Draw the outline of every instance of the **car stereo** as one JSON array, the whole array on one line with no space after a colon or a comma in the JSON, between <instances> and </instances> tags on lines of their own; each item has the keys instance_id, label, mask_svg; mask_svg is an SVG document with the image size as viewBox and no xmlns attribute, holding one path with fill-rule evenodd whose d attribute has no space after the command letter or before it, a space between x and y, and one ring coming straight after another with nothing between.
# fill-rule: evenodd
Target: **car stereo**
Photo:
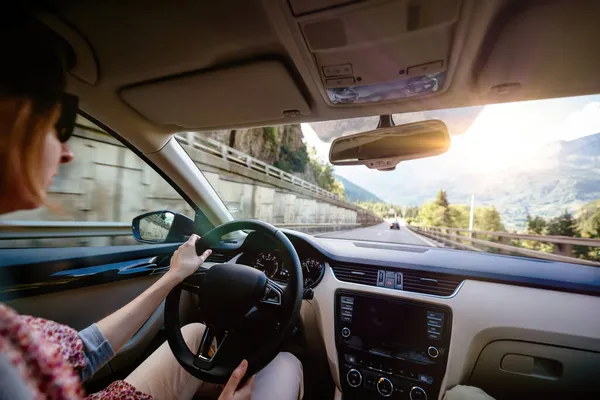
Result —
<instances>
[{"instance_id":1,"label":"car stereo","mask_svg":"<svg viewBox=\"0 0 600 400\"><path fill-rule=\"evenodd\" d=\"M344 399L379 399L383 398L421 400L437 398L446 368L451 329L451 311L448 307L348 291L336 291L336 344L340 369L340 379Z\"/></svg>"}]
</instances>

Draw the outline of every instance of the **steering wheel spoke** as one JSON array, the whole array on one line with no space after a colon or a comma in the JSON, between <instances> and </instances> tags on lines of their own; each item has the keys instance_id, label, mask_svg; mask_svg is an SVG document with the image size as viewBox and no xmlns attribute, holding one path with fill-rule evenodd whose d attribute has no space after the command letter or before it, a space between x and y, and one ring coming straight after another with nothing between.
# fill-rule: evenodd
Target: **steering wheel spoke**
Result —
<instances>
[{"instance_id":1,"label":"steering wheel spoke","mask_svg":"<svg viewBox=\"0 0 600 400\"><path fill-rule=\"evenodd\" d=\"M201 294L204 281L205 275L208 269L200 267L196 272L188 277L182 282L180 284L181 289L188 291L195 294Z\"/></svg>"},{"instance_id":2,"label":"steering wheel spoke","mask_svg":"<svg viewBox=\"0 0 600 400\"><path fill-rule=\"evenodd\" d=\"M267 279L267 281L263 295L259 303L275 306L282 306L284 302L284 288L280 285L271 279Z\"/></svg>"},{"instance_id":3,"label":"steering wheel spoke","mask_svg":"<svg viewBox=\"0 0 600 400\"><path fill-rule=\"evenodd\" d=\"M216 329L206 326L199 346L195 356L194 365L202 369L211 370L213 367L217 358L219 351L225 342L228 334L226 332L219 343L216 339L219 336Z\"/></svg>"}]
</instances>

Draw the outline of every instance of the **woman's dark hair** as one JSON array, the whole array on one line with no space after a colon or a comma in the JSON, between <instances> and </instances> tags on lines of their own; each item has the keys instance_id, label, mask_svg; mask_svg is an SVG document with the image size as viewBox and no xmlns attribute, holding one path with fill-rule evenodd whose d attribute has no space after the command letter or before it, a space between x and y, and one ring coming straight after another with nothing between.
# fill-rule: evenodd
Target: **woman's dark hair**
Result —
<instances>
[{"instance_id":1,"label":"woman's dark hair","mask_svg":"<svg viewBox=\"0 0 600 400\"><path fill-rule=\"evenodd\" d=\"M11 97L24 97L33 101L33 112L43 112L48 110L60 101L66 85L66 72L72 59L70 46L55 33L32 16L29 10L13 7L9 10L0 10L0 49L3 60L0 64L0 98Z\"/></svg>"}]
</instances>

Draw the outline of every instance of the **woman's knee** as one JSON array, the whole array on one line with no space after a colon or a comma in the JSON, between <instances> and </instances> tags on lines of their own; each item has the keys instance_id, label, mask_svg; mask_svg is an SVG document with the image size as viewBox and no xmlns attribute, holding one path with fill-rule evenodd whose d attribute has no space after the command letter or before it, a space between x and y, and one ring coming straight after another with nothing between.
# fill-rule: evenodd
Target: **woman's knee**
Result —
<instances>
[{"instance_id":1,"label":"woman's knee","mask_svg":"<svg viewBox=\"0 0 600 400\"><path fill-rule=\"evenodd\" d=\"M303 369L302 365L300 361L297 357L292 354L288 352L280 352L271 363L273 367L281 374L285 374L288 378L297 378L300 383L303 381Z\"/></svg>"},{"instance_id":2,"label":"woman's knee","mask_svg":"<svg viewBox=\"0 0 600 400\"><path fill-rule=\"evenodd\" d=\"M191 323L181 328L182 335L188 347L195 353L197 350L206 327L201 323Z\"/></svg>"}]
</instances>

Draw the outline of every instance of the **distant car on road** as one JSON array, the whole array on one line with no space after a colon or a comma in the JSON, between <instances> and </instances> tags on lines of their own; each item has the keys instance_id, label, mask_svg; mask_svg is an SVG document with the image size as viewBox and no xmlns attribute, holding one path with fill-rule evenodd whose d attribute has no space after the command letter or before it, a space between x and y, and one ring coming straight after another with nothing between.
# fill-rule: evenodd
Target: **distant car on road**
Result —
<instances>
[{"instance_id":1,"label":"distant car on road","mask_svg":"<svg viewBox=\"0 0 600 400\"><path fill-rule=\"evenodd\" d=\"M395 221L390 223L390 229L395 229L400 230L400 226L398 221Z\"/></svg>"}]
</instances>

